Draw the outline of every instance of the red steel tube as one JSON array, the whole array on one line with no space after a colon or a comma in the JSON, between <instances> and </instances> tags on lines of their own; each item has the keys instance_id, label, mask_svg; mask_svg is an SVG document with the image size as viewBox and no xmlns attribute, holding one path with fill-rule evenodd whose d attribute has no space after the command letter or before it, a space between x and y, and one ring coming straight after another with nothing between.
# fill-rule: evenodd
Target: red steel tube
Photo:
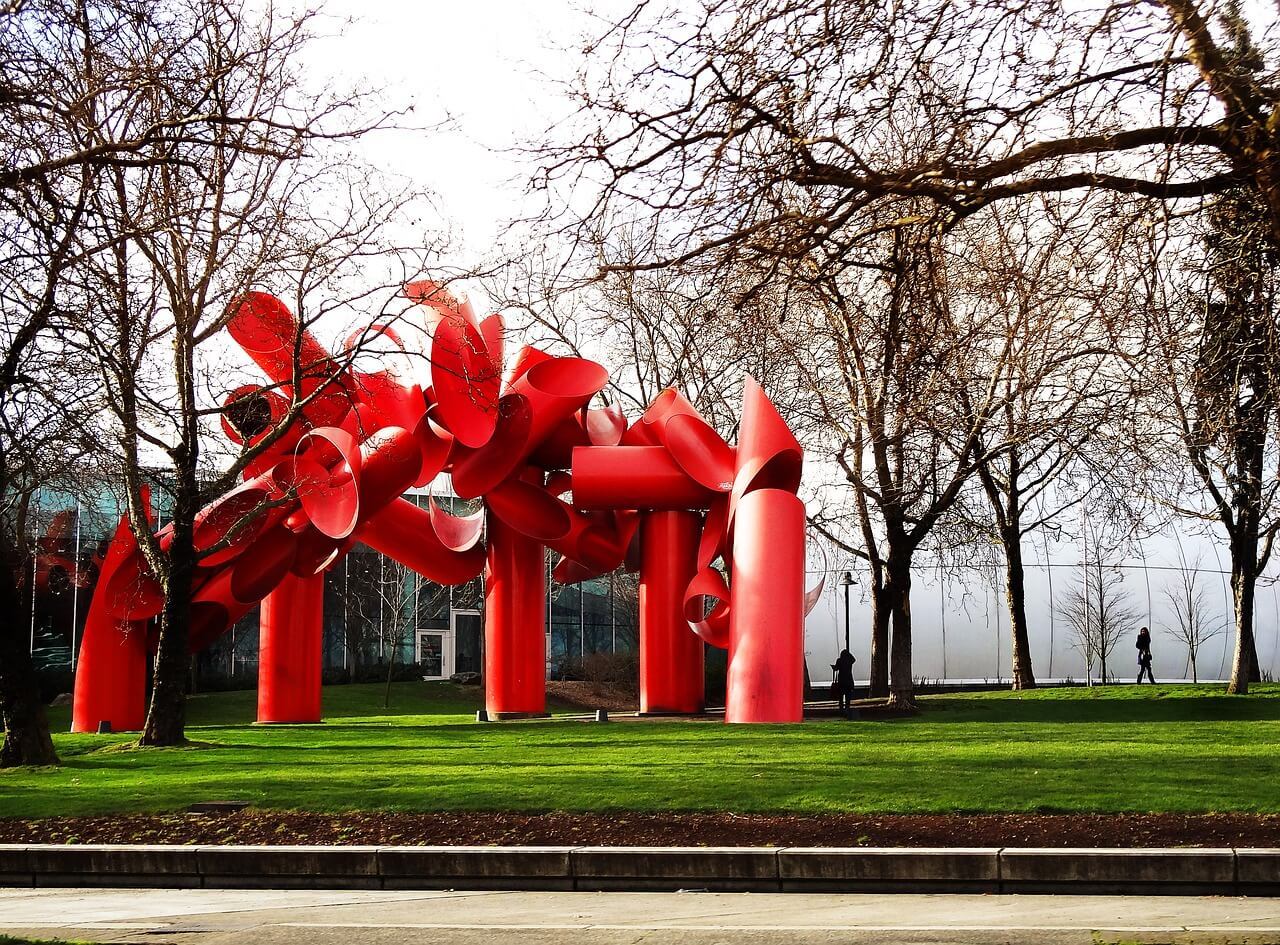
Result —
<instances>
[{"instance_id":1,"label":"red steel tube","mask_svg":"<svg viewBox=\"0 0 1280 945\"><path fill-rule=\"evenodd\" d=\"M704 709L704 652L702 640L693 632L684 616L684 593L696 570L696 555L699 537L700 515L690 511L658 511L645 514L641 524L641 560L639 576L640 689L640 712L645 713L691 714Z\"/></svg>"},{"instance_id":2,"label":"red steel tube","mask_svg":"<svg viewBox=\"0 0 1280 945\"><path fill-rule=\"evenodd\" d=\"M574 449L572 463L572 488L575 507L586 510L626 508L641 509L704 509L710 506L716 494L687 476L665 447L657 446L625 446L607 447L593 446Z\"/></svg>"},{"instance_id":3,"label":"red steel tube","mask_svg":"<svg viewBox=\"0 0 1280 945\"><path fill-rule=\"evenodd\" d=\"M289 574L263 601L261 606L258 701L257 721L261 723L312 723L321 721L321 686L323 627L322 621L324 572L305 578Z\"/></svg>"},{"instance_id":4,"label":"red steel tube","mask_svg":"<svg viewBox=\"0 0 1280 945\"><path fill-rule=\"evenodd\" d=\"M75 677L72 732L97 732L101 722L108 722L114 731L133 731L142 729L145 721L146 671L148 652L146 621L118 617L112 591L113 579L122 567L131 567L137 547L126 517L121 520L102 565L98 582L85 625Z\"/></svg>"},{"instance_id":5,"label":"red steel tube","mask_svg":"<svg viewBox=\"0 0 1280 945\"><path fill-rule=\"evenodd\" d=\"M804 566L805 514L803 502L793 493L778 489L761 489L747 493L738 503L733 545L726 711L726 722L799 722L803 720Z\"/></svg>"},{"instance_id":6,"label":"red steel tube","mask_svg":"<svg viewBox=\"0 0 1280 945\"><path fill-rule=\"evenodd\" d=\"M487 550L484 673L486 708L490 714L541 714L545 712L545 584L543 551L541 543L514 530L495 515L489 514L487 519L488 539Z\"/></svg>"},{"instance_id":7,"label":"red steel tube","mask_svg":"<svg viewBox=\"0 0 1280 945\"><path fill-rule=\"evenodd\" d=\"M479 575L484 565L485 555L483 546L477 543L462 550L451 549L437 535L431 513L402 498L398 498L385 509L368 520L357 533L358 539L378 551L411 568L430 580L440 584L453 585L464 583Z\"/></svg>"}]
</instances>

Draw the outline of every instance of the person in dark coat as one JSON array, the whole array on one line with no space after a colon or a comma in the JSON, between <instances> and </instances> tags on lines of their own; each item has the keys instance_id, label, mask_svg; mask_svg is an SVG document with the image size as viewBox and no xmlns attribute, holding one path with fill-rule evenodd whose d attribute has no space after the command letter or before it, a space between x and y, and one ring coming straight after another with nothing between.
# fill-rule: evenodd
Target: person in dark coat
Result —
<instances>
[{"instance_id":1,"label":"person in dark coat","mask_svg":"<svg viewBox=\"0 0 1280 945\"><path fill-rule=\"evenodd\" d=\"M851 706L854 686L853 667L856 659L848 649L843 649L833 665L836 675L836 681L839 699L839 708L843 711L847 711Z\"/></svg>"},{"instance_id":2,"label":"person in dark coat","mask_svg":"<svg viewBox=\"0 0 1280 945\"><path fill-rule=\"evenodd\" d=\"M1140 685L1145 676L1150 683L1155 684L1151 666L1152 660L1150 645L1150 634L1148 628L1144 626L1139 631L1136 645L1138 653L1137 657L1139 666L1139 673L1136 682Z\"/></svg>"}]
</instances>

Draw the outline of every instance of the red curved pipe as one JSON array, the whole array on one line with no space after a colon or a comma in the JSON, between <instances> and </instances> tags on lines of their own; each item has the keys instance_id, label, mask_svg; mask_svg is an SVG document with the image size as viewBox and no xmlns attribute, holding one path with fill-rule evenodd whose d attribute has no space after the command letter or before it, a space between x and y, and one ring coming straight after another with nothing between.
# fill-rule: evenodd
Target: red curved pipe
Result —
<instances>
[{"instance_id":1,"label":"red curved pipe","mask_svg":"<svg viewBox=\"0 0 1280 945\"><path fill-rule=\"evenodd\" d=\"M72 732L97 732L101 723L108 722L115 731L141 730L145 721L145 703L147 636L145 621L132 621L115 616L110 602L112 577L132 559L137 549L127 518L122 516L101 568L98 589L91 603L84 630L74 687Z\"/></svg>"},{"instance_id":2,"label":"red curved pipe","mask_svg":"<svg viewBox=\"0 0 1280 945\"><path fill-rule=\"evenodd\" d=\"M450 547L439 536L431 513L400 497L383 511L369 520L359 531L357 537L374 549L411 568L429 580L446 585L462 584L478 576L485 566L485 548L478 542L480 528L476 528L475 540L461 550Z\"/></svg>"}]
</instances>

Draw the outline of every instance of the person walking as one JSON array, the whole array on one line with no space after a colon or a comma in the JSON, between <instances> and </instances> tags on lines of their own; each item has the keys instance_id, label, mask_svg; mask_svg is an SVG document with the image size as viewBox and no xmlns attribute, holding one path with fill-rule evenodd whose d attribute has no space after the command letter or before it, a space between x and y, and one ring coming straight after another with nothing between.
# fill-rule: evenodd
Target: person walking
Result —
<instances>
[{"instance_id":1,"label":"person walking","mask_svg":"<svg viewBox=\"0 0 1280 945\"><path fill-rule=\"evenodd\" d=\"M1136 683L1141 684L1145 676L1150 683L1155 684L1151 666L1152 658L1150 647L1150 632L1146 626L1140 628L1137 638L1136 648L1138 652L1137 656L1139 668L1139 672Z\"/></svg>"},{"instance_id":2,"label":"person walking","mask_svg":"<svg viewBox=\"0 0 1280 945\"><path fill-rule=\"evenodd\" d=\"M836 673L836 680L839 699L839 709L846 713L851 707L854 686L853 673L853 667L856 659L847 648L842 650L833 667Z\"/></svg>"}]
</instances>

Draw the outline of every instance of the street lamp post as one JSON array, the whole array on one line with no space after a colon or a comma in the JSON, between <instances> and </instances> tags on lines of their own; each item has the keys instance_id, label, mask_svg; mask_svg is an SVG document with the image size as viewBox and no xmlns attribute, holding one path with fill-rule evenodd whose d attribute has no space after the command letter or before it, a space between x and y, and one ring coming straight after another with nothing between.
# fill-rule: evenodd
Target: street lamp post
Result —
<instances>
[{"instance_id":1,"label":"street lamp post","mask_svg":"<svg viewBox=\"0 0 1280 945\"><path fill-rule=\"evenodd\" d=\"M851 651L850 612L850 606L849 601L850 589L854 582L854 579L850 571L844 571L840 580L840 583L844 590L845 634L845 650Z\"/></svg>"}]
</instances>

